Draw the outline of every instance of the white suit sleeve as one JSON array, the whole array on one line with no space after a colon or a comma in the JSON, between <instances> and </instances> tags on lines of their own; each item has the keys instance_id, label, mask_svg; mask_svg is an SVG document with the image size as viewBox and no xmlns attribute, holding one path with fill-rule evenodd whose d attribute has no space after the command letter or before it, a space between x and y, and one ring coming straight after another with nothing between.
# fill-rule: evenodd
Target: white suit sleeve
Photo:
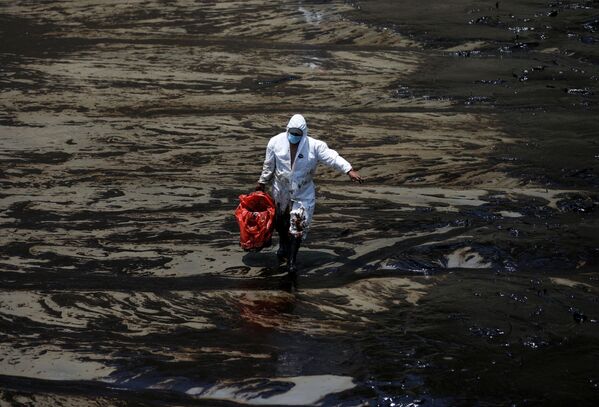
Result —
<instances>
[{"instance_id":1,"label":"white suit sleeve","mask_svg":"<svg viewBox=\"0 0 599 407\"><path fill-rule=\"evenodd\" d=\"M327 143L321 142L317 149L317 157L319 162L324 164L340 172L346 173L350 171L352 168L351 164L338 154L335 150L328 148Z\"/></svg>"},{"instance_id":2,"label":"white suit sleeve","mask_svg":"<svg viewBox=\"0 0 599 407\"><path fill-rule=\"evenodd\" d=\"M262 171L261 175L258 182L264 184L269 183L273 177L275 168L275 155L273 146L271 141L269 142L266 149L266 153Z\"/></svg>"}]
</instances>

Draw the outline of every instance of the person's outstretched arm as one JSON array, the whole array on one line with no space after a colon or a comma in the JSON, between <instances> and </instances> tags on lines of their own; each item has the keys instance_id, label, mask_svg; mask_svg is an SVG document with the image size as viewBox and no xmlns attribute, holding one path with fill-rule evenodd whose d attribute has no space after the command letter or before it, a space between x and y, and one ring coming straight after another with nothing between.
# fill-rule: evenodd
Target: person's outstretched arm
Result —
<instances>
[{"instance_id":1,"label":"person's outstretched arm","mask_svg":"<svg viewBox=\"0 0 599 407\"><path fill-rule=\"evenodd\" d=\"M270 182L274 175L275 165L275 157L273 145L272 146L272 139L268 144L266 150L265 158L261 175L255 189L258 191L265 191L265 185Z\"/></svg>"},{"instance_id":2,"label":"person's outstretched arm","mask_svg":"<svg viewBox=\"0 0 599 407\"><path fill-rule=\"evenodd\" d=\"M339 155L338 152L332 149L328 148L327 143L321 142L317 149L318 161L340 172L342 172L348 175L351 181L356 182L362 183L363 179L358 172L354 170L349 162Z\"/></svg>"}]
</instances>

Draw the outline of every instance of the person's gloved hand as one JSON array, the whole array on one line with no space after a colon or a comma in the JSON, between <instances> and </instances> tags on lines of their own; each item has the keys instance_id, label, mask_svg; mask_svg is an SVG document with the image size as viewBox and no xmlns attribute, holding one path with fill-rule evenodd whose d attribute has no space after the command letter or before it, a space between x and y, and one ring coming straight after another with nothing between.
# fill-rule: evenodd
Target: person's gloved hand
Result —
<instances>
[{"instance_id":1,"label":"person's gloved hand","mask_svg":"<svg viewBox=\"0 0 599 407\"><path fill-rule=\"evenodd\" d=\"M258 191L265 192L265 184L259 183L257 183L255 189L255 191Z\"/></svg>"},{"instance_id":2,"label":"person's gloved hand","mask_svg":"<svg viewBox=\"0 0 599 407\"><path fill-rule=\"evenodd\" d=\"M364 182L364 179L360 176L358 172L352 169L347 173L349 177L352 182L359 182L360 184Z\"/></svg>"}]
</instances>

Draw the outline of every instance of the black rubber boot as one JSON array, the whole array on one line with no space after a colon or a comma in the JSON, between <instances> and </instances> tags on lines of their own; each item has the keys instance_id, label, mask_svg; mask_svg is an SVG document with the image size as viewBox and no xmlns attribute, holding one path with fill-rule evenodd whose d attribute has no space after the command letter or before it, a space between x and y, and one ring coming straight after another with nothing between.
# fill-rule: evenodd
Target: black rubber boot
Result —
<instances>
[{"instance_id":1,"label":"black rubber boot","mask_svg":"<svg viewBox=\"0 0 599 407\"><path fill-rule=\"evenodd\" d=\"M277 258L279 267L282 267L287 260L288 263L289 255L289 246L290 242L289 237L289 232L290 222L289 211L288 209L284 211L277 210L275 217L275 228L278 234L279 238L279 247L277 251Z\"/></svg>"},{"instance_id":2,"label":"black rubber boot","mask_svg":"<svg viewBox=\"0 0 599 407\"><path fill-rule=\"evenodd\" d=\"M297 255L303 238L299 237L291 236L290 239L289 248L288 271L288 275L291 281L292 288L297 289L297 267L296 263Z\"/></svg>"},{"instance_id":3,"label":"black rubber boot","mask_svg":"<svg viewBox=\"0 0 599 407\"><path fill-rule=\"evenodd\" d=\"M277 252L277 258L279 267L281 267L288 261L289 255L289 241L288 232L279 234L279 246Z\"/></svg>"}]
</instances>

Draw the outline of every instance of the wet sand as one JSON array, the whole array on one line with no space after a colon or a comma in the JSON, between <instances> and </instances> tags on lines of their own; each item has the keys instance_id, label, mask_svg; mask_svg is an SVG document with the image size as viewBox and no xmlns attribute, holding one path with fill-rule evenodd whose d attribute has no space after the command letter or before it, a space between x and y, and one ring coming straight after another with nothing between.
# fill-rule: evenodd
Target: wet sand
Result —
<instances>
[{"instance_id":1,"label":"wet sand","mask_svg":"<svg viewBox=\"0 0 599 407\"><path fill-rule=\"evenodd\" d=\"M264 405L591 405L599 396L598 264L599 146L596 121L599 29L595 2L528 2L524 5L426 1L415 4L380 0L357 2L115 2L109 1L5 2L0 5L0 82L2 110L0 123L0 400L10 405L247 404ZM323 139L352 163L368 181L359 186L321 166L316 180L318 199L311 236L300 252L300 291L286 292L284 271L276 269L275 247L251 254L240 250L234 212L238 195L252 190L260 171L266 144L295 112L305 114L312 136Z\"/></svg>"}]
</instances>

